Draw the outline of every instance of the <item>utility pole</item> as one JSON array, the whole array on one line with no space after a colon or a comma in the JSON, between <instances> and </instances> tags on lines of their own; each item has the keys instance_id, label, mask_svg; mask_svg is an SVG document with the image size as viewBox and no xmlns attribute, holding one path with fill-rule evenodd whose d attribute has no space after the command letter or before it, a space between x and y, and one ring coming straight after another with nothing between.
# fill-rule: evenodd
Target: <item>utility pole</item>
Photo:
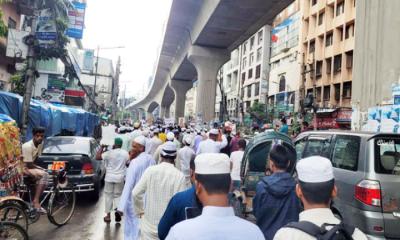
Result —
<instances>
[{"instance_id":1,"label":"utility pole","mask_svg":"<svg viewBox=\"0 0 400 240\"><path fill-rule=\"evenodd\" d=\"M27 69L25 83L25 93L23 97L22 111L21 120L21 127L20 125L21 131L22 141L25 142L26 140L26 136L28 125L28 118L30 106L31 96L32 98L33 87L36 77L36 62L34 46L36 32L36 28L37 16L38 14L35 7L31 23L31 31L29 36L25 39L25 43L29 46L28 50L27 59Z\"/></svg>"},{"instance_id":2,"label":"utility pole","mask_svg":"<svg viewBox=\"0 0 400 240\"><path fill-rule=\"evenodd\" d=\"M93 96L94 101L96 101L96 90L97 80L98 70L99 58L99 54L100 48L98 45L97 50L96 60L95 67L95 73L94 77L95 77L94 81ZM93 111L95 108L95 106L93 106Z\"/></svg>"},{"instance_id":3,"label":"utility pole","mask_svg":"<svg viewBox=\"0 0 400 240\"><path fill-rule=\"evenodd\" d=\"M113 121L117 120L117 106L118 102L119 84L119 76L121 72L120 68L121 66L121 57L118 57L118 61L116 67L116 72L114 80L114 85L112 99L112 117Z\"/></svg>"}]
</instances>

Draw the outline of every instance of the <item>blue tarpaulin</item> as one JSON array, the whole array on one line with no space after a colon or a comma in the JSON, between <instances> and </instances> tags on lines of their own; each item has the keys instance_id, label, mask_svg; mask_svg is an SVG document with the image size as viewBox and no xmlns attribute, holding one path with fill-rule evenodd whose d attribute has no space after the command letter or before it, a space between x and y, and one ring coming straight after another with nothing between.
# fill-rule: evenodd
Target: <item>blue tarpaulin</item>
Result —
<instances>
[{"instance_id":1,"label":"blue tarpaulin","mask_svg":"<svg viewBox=\"0 0 400 240\"><path fill-rule=\"evenodd\" d=\"M87 112L82 109L74 108L66 105L58 104L52 104L32 99L30 105L30 111L28 116L29 120L28 130L26 139L32 139L31 132L32 128L40 126L46 128L46 136L54 136L60 134L64 129L74 133L77 136L92 136L95 126L100 123L98 115ZM9 116L19 124L20 124L22 109L22 97L12 93L0 91L0 114L4 114Z\"/></svg>"}]
</instances>

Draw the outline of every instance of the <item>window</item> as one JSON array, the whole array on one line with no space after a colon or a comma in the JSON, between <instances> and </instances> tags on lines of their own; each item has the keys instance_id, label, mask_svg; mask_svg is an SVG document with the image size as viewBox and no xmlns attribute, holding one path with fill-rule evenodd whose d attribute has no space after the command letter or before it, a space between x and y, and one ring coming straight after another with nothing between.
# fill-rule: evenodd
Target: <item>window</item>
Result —
<instances>
[{"instance_id":1,"label":"window","mask_svg":"<svg viewBox=\"0 0 400 240\"><path fill-rule=\"evenodd\" d=\"M352 83L350 82L346 82L344 83L343 84L343 98L351 98L352 94Z\"/></svg>"},{"instance_id":2,"label":"window","mask_svg":"<svg viewBox=\"0 0 400 240\"><path fill-rule=\"evenodd\" d=\"M352 136L336 136L335 144L333 152L332 163L333 167L338 168L354 171L358 170L357 169L358 163L358 158L360 146L360 137Z\"/></svg>"},{"instance_id":3,"label":"window","mask_svg":"<svg viewBox=\"0 0 400 240\"><path fill-rule=\"evenodd\" d=\"M255 40L255 39L254 35L250 40L250 51L253 49Z\"/></svg>"},{"instance_id":4,"label":"window","mask_svg":"<svg viewBox=\"0 0 400 240\"><path fill-rule=\"evenodd\" d=\"M253 66L252 65L254 61L254 53L251 53L249 57L249 66Z\"/></svg>"},{"instance_id":5,"label":"window","mask_svg":"<svg viewBox=\"0 0 400 240\"><path fill-rule=\"evenodd\" d=\"M245 55L247 51L247 40L243 45L243 55Z\"/></svg>"},{"instance_id":6,"label":"window","mask_svg":"<svg viewBox=\"0 0 400 240\"><path fill-rule=\"evenodd\" d=\"M317 4L317 0L312 0L312 6L316 5Z\"/></svg>"},{"instance_id":7,"label":"window","mask_svg":"<svg viewBox=\"0 0 400 240\"><path fill-rule=\"evenodd\" d=\"M381 174L400 175L400 152L399 154L400 148L400 139L396 138L391 138L379 138L375 139L375 172Z\"/></svg>"},{"instance_id":8,"label":"window","mask_svg":"<svg viewBox=\"0 0 400 240\"><path fill-rule=\"evenodd\" d=\"M311 42L310 40L309 53L313 53L315 50L315 40L312 40Z\"/></svg>"},{"instance_id":9,"label":"window","mask_svg":"<svg viewBox=\"0 0 400 240\"><path fill-rule=\"evenodd\" d=\"M246 74L244 71L242 74L242 85L243 85L246 79Z\"/></svg>"},{"instance_id":10,"label":"window","mask_svg":"<svg viewBox=\"0 0 400 240\"><path fill-rule=\"evenodd\" d=\"M339 27L338 29L337 27L337 34L339 38L340 41L343 41L343 27Z\"/></svg>"},{"instance_id":11,"label":"window","mask_svg":"<svg viewBox=\"0 0 400 240\"><path fill-rule=\"evenodd\" d=\"M302 139L296 142L295 145L297 160L298 160L302 159L302 155L307 142L307 138L302 138Z\"/></svg>"},{"instance_id":12,"label":"window","mask_svg":"<svg viewBox=\"0 0 400 240\"><path fill-rule=\"evenodd\" d=\"M246 101L246 111L249 111L251 105L251 101Z\"/></svg>"},{"instance_id":13,"label":"window","mask_svg":"<svg viewBox=\"0 0 400 240\"><path fill-rule=\"evenodd\" d=\"M327 47L332 45L333 43L333 33L331 32L330 34L329 32L326 36L325 46Z\"/></svg>"},{"instance_id":14,"label":"window","mask_svg":"<svg viewBox=\"0 0 400 240\"><path fill-rule=\"evenodd\" d=\"M258 40L258 45L260 45L262 43L263 39L263 32L262 29L259 33L258 31L258 38L257 36Z\"/></svg>"},{"instance_id":15,"label":"window","mask_svg":"<svg viewBox=\"0 0 400 240\"><path fill-rule=\"evenodd\" d=\"M322 12L319 14L318 21L318 25L322 25L324 20L324 12Z\"/></svg>"},{"instance_id":16,"label":"window","mask_svg":"<svg viewBox=\"0 0 400 240\"><path fill-rule=\"evenodd\" d=\"M8 19L8 28L11 29L16 29L17 25L16 21L12 18L10 16Z\"/></svg>"},{"instance_id":17,"label":"window","mask_svg":"<svg viewBox=\"0 0 400 240\"><path fill-rule=\"evenodd\" d=\"M323 61L317 61L316 64L316 76L317 78L322 76L322 71Z\"/></svg>"},{"instance_id":18,"label":"window","mask_svg":"<svg viewBox=\"0 0 400 240\"><path fill-rule=\"evenodd\" d=\"M335 100L338 101L340 100L341 93L340 90L340 84L336 84L334 85L335 93Z\"/></svg>"},{"instance_id":19,"label":"window","mask_svg":"<svg viewBox=\"0 0 400 240\"><path fill-rule=\"evenodd\" d=\"M336 55L334 58L334 72L336 73L341 71L342 57L342 55Z\"/></svg>"},{"instance_id":20,"label":"window","mask_svg":"<svg viewBox=\"0 0 400 240\"><path fill-rule=\"evenodd\" d=\"M262 48L261 47L257 49L257 55L256 60L257 62L261 61L262 55Z\"/></svg>"},{"instance_id":21,"label":"window","mask_svg":"<svg viewBox=\"0 0 400 240\"><path fill-rule=\"evenodd\" d=\"M317 87L316 90L316 100L317 102L321 102L322 92L322 88L321 87Z\"/></svg>"},{"instance_id":22,"label":"window","mask_svg":"<svg viewBox=\"0 0 400 240\"><path fill-rule=\"evenodd\" d=\"M242 68L245 69L247 66L247 59L245 56L243 59L243 64Z\"/></svg>"},{"instance_id":23,"label":"window","mask_svg":"<svg viewBox=\"0 0 400 240\"><path fill-rule=\"evenodd\" d=\"M340 2L342 3L338 3L336 7L336 16L338 16L344 13L344 2Z\"/></svg>"},{"instance_id":24,"label":"window","mask_svg":"<svg viewBox=\"0 0 400 240\"><path fill-rule=\"evenodd\" d=\"M248 77L250 80L253 76L252 77L253 71L252 67L251 69L249 69L248 73Z\"/></svg>"},{"instance_id":25,"label":"window","mask_svg":"<svg viewBox=\"0 0 400 240\"><path fill-rule=\"evenodd\" d=\"M323 97L324 101L329 101L330 99L330 86L324 86Z\"/></svg>"},{"instance_id":26,"label":"window","mask_svg":"<svg viewBox=\"0 0 400 240\"><path fill-rule=\"evenodd\" d=\"M257 65L256 68L255 78L257 79L260 78L261 74L261 65Z\"/></svg>"},{"instance_id":27,"label":"window","mask_svg":"<svg viewBox=\"0 0 400 240\"><path fill-rule=\"evenodd\" d=\"M243 87L241 90L241 96L242 100L244 97L244 93L245 89Z\"/></svg>"},{"instance_id":28,"label":"window","mask_svg":"<svg viewBox=\"0 0 400 240\"><path fill-rule=\"evenodd\" d=\"M347 26L346 27L345 38L347 39L351 37L354 37L354 24L352 24Z\"/></svg>"},{"instance_id":29,"label":"window","mask_svg":"<svg viewBox=\"0 0 400 240\"><path fill-rule=\"evenodd\" d=\"M326 73L329 74L331 73L332 62L332 58L327 58L326 61Z\"/></svg>"},{"instance_id":30,"label":"window","mask_svg":"<svg viewBox=\"0 0 400 240\"><path fill-rule=\"evenodd\" d=\"M250 98L251 96L251 85L249 86L247 86L247 98Z\"/></svg>"},{"instance_id":31,"label":"window","mask_svg":"<svg viewBox=\"0 0 400 240\"><path fill-rule=\"evenodd\" d=\"M351 69L353 64L353 51L348 51L350 52L346 52L346 68Z\"/></svg>"},{"instance_id":32,"label":"window","mask_svg":"<svg viewBox=\"0 0 400 240\"><path fill-rule=\"evenodd\" d=\"M330 138L315 136L311 136L308 142L305 151L304 149L303 158L304 158L312 156L320 156L329 158L330 144Z\"/></svg>"},{"instance_id":33,"label":"window","mask_svg":"<svg viewBox=\"0 0 400 240\"><path fill-rule=\"evenodd\" d=\"M284 75L280 77L279 86L279 92L284 92L286 88L286 80Z\"/></svg>"},{"instance_id":34,"label":"window","mask_svg":"<svg viewBox=\"0 0 400 240\"><path fill-rule=\"evenodd\" d=\"M260 83L259 82L255 84L255 96L259 96L260 87Z\"/></svg>"}]
</instances>

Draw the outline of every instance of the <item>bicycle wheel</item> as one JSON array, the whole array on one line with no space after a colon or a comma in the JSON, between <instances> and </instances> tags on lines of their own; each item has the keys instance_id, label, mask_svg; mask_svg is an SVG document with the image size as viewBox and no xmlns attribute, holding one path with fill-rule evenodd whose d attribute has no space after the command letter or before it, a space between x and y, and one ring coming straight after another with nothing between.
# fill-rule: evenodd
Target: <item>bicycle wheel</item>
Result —
<instances>
[{"instance_id":1,"label":"bicycle wheel","mask_svg":"<svg viewBox=\"0 0 400 240\"><path fill-rule=\"evenodd\" d=\"M28 240L29 238L27 232L19 225L13 222L0 222L0 240Z\"/></svg>"},{"instance_id":2,"label":"bicycle wheel","mask_svg":"<svg viewBox=\"0 0 400 240\"><path fill-rule=\"evenodd\" d=\"M74 213L76 200L76 195L74 189L69 189L64 191L57 188L52 192L50 197L49 204L48 213L47 213L49 221L57 226L62 226L66 224L70 220Z\"/></svg>"},{"instance_id":3,"label":"bicycle wheel","mask_svg":"<svg viewBox=\"0 0 400 240\"><path fill-rule=\"evenodd\" d=\"M18 204L10 202L0 206L0 221L3 222L12 222L17 224L24 228L24 230L28 231L29 222L27 212Z\"/></svg>"}]
</instances>

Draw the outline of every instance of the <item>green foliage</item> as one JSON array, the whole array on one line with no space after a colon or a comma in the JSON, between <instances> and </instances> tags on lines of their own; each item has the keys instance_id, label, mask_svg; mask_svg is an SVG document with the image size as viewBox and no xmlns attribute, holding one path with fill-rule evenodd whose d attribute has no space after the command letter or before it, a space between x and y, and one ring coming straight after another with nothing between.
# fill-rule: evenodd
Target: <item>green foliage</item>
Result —
<instances>
[{"instance_id":1,"label":"green foliage","mask_svg":"<svg viewBox=\"0 0 400 240\"><path fill-rule=\"evenodd\" d=\"M10 81L11 82L13 87L12 88L11 92L18 94L22 96L25 94L25 81L24 81L26 76L25 75L26 70L22 70L24 71L20 71L15 74L11 76Z\"/></svg>"},{"instance_id":2,"label":"green foliage","mask_svg":"<svg viewBox=\"0 0 400 240\"><path fill-rule=\"evenodd\" d=\"M0 11L0 37L6 37L8 33L8 29L7 25L3 20L3 12L1 8ZM0 0L0 4L6 3L11 1L9 0Z\"/></svg>"},{"instance_id":3,"label":"green foliage","mask_svg":"<svg viewBox=\"0 0 400 240\"><path fill-rule=\"evenodd\" d=\"M255 102L250 108L248 111L251 116L253 119L258 121L259 122L263 122L267 118L266 105L261 103Z\"/></svg>"}]
</instances>

